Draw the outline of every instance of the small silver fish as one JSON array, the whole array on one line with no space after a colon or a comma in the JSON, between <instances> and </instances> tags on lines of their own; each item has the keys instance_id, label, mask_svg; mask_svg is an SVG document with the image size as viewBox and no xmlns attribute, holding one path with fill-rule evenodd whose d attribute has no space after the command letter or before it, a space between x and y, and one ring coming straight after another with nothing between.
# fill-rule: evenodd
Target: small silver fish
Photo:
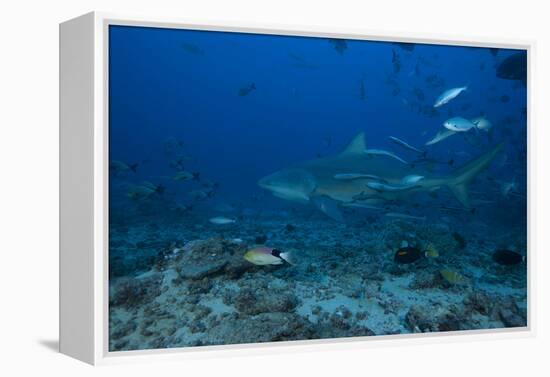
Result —
<instances>
[{"instance_id":1,"label":"small silver fish","mask_svg":"<svg viewBox=\"0 0 550 377\"><path fill-rule=\"evenodd\" d=\"M384 215L387 217L402 219L407 220L418 220L422 221L426 220L426 217L424 216L422 217L409 215L407 214L391 212L389 212Z\"/></svg>"},{"instance_id":2,"label":"small silver fish","mask_svg":"<svg viewBox=\"0 0 550 377\"><path fill-rule=\"evenodd\" d=\"M187 171L183 170L185 171L181 171L177 172L173 178L174 180L179 181L198 180L199 180L199 173L194 173Z\"/></svg>"},{"instance_id":3,"label":"small silver fish","mask_svg":"<svg viewBox=\"0 0 550 377\"><path fill-rule=\"evenodd\" d=\"M464 212L475 213L475 208L458 207L452 206L441 206L440 209L445 211L458 212Z\"/></svg>"},{"instance_id":4,"label":"small silver fish","mask_svg":"<svg viewBox=\"0 0 550 377\"><path fill-rule=\"evenodd\" d=\"M138 165L138 163L130 164L117 160L112 160L109 165L109 169L113 172L117 173L120 172L126 172L131 171L134 173L136 173Z\"/></svg>"},{"instance_id":5,"label":"small silver fish","mask_svg":"<svg viewBox=\"0 0 550 377\"><path fill-rule=\"evenodd\" d=\"M454 117L447 120L443 124L445 128L454 132L466 132L473 128L477 130L476 125L470 121L464 118L460 117Z\"/></svg>"},{"instance_id":6,"label":"small silver fish","mask_svg":"<svg viewBox=\"0 0 550 377\"><path fill-rule=\"evenodd\" d=\"M131 185L127 193L127 197L134 200L148 199L152 198L156 194L162 194L164 191L164 187L161 185L156 185L146 181L138 185Z\"/></svg>"},{"instance_id":7,"label":"small silver fish","mask_svg":"<svg viewBox=\"0 0 550 377\"><path fill-rule=\"evenodd\" d=\"M478 130L482 130L486 132L489 132L492 127L492 123L487 119L484 117L478 117L471 120L471 122L475 125Z\"/></svg>"},{"instance_id":8,"label":"small silver fish","mask_svg":"<svg viewBox=\"0 0 550 377\"><path fill-rule=\"evenodd\" d=\"M252 83L239 89L239 93L238 91L239 96L247 96L251 92L256 89L255 83Z\"/></svg>"},{"instance_id":9,"label":"small silver fish","mask_svg":"<svg viewBox=\"0 0 550 377\"><path fill-rule=\"evenodd\" d=\"M212 196L213 192L208 192L204 190L195 190L188 192L188 194L192 199L197 200L204 200Z\"/></svg>"},{"instance_id":10,"label":"small silver fish","mask_svg":"<svg viewBox=\"0 0 550 377\"><path fill-rule=\"evenodd\" d=\"M395 159L405 164L408 164L408 162L394 154L394 153L385 150L377 149L366 149L365 152L366 154L373 155L381 155L390 157Z\"/></svg>"},{"instance_id":11,"label":"small silver fish","mask_svg":"<svg viewBox=\"0 0 550 377\"><path fill-rule=\"evenodd\" d=\"M388 184L377 182L368 182L367 185L370 189L381 192L392 192L403 191L411 189L417 186L414 184Z\"/></svg>"},{"instance_id":12,"label":"small silver fish","mask_svg":"<svg viewBox=\"0 0 550 377\"><path fill-rule=\"evenodd\" d=\"M402 183L406 185L414 184L418 182L424 178L424 176L416 175L412 174L414 175L408 175L402 178Z\"/></svg>"},{"instance_id":13,"label":"small silver fish","mask_svg":"<svg viewBox=\"0 0 550 377\"><path fill-rule=\"evenodd\" d=\"M455 134L456 134L456 132L451 130L446 129L442 131L440 131L438 132L435 137L428 141L425 145L427 146L435 144Z\"/></svg>"},{"instance_id":14,"label":"small silver fish","mask_svg":"<svg viewBox=\"0 0 550 377\"><path fill-rule=\"evenodd\" d=\"M460 87L449 89L443 92L437 99L434 105L432 106L435 108L439 107L447 103L462 93L462 92L467 90L467 86L463 86L465 87Z\"/></svg>"},{"instance_id":15,"label":"small silver fish","mask_svg":"<svg viewBox=\"0 0 550 377\"><path fill-rule=\"evenodd\" d=\"M405 148L416 152L422 154L425 152L421 150L396 137L392 136L389 136L389 139L395 143Z\"/></svg>"},{"instance_id":16,"label":"small silver fish","mask_svg":"<svg viewBox=\"0 0 550 377\"><path fill-rule=\"evenodd\" d=\"M471 205L487 205L494 204L495 202L494 200L480 199L472 199L471 201Z\"/></svg>"},{"instance_id":17,"label":"small silver fish","mask_svg":"<svg viewBox=\"0 0 550 377\"><path fill-rule=\"evenodd\" d=\"M209 219L209 222L213 224L219 225L223 225L236 223L236 219L232 219L225 217L220 217L214 217Z\"/></svg>"},{"instance_id":18,"label":"small silver fish","mask_svg":"<svg viewBox=\"0 0 550 377\"><path fill-rule=\"evenodd\" d=\"M504 198L508 197L509 194L516 190L516 182L514 181L510 182L503 182L501 186L501 193Z\"/></svg>"},{"instance_id":19,"label":"small silver fish","mask_svg":"<svg viewBox=\"0 0 550 377\"><path fill-rule=\"evenodd\" d=\"M383 210L383 208L375 206L368 204L356 202L350 202L342 204L343 207L356 208L366 209L377 210Z\"/></svg>"},{"instance_id":20,"label":"small silver fish","mask_svg":"<svg viewBox=\"0 0 550 377\"><path fill-rule=\"evenodd\" d=\"M355 173L341 173L339 174L335 174L333 178L337 180L344 180L365 179L371 179L380 181L384 181L383 179L376 175L367 174Z\"/></svg>"}]
</instances>

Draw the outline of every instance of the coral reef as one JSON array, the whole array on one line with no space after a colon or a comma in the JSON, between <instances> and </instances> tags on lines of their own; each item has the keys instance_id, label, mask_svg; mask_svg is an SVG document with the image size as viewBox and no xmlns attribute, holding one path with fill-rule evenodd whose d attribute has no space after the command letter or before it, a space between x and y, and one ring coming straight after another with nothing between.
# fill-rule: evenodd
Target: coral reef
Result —
<instances>
[{"instance_id":1,"label":"coral reef","mask_svg":"<svg viewBox=\"0 0 550 377\"><path fill-rule=\"evenodd\" d=\"M458 313L458 309L454 306L447 308L422 307L413 305L406 314L405 321L408 327L411 332L423 332L446 331L460 330L461 328L462 313Z\"/></svg>"},{"instance_id":2,"label":"coral reef","mask_svg":"<svg viewBox=\"0 0 550 377\"><path fill-rule=\"evenodd\" d=\"M297 306L299 301L295 294L282 290L274 290L260 289L244 288L236 293L230 300L226 300L223 302L229 305L232 304L241 313L252 315L274 312L292 312Z\"/></svg>"},{"instance_id":3,"label":"coral reef","mask_svg":"<svg viewBox=\"0 0 550 377\"><path fill-rule=\"evenodd\" d=\"M223 322L214 327L208 332L210 344L247 343L265 342L285 340L293 340L308 339L312 338L314 333L311 328L311 325L303 318L296 314L290 313L274 312L276 313L263 313L253 316L249 316L242 318L238 317L232 320Z\"/></svg>"},{"instance_id":4,"label":"coral reef","mask_svg":"<svg viewBox=\"0 0 550 377\"><path fill-rule=\"evenodd\" d=\"M344 225L319 217L308 218L297 225L288 222L288 217L266 214L268 219L260 217L222 232L209 225L190 223L185 227L165 225L161 227L146 224L115 226L111 243L111 262L117 266L122 250L129 254L132 267L146 266L132 275L127 273L127 267L114 266L117 272L110 280L110 301L109 350L122 350L295 340L512 327L526 327L526 279L524 265L500 266L492 263L491 254L503 241L477 237L475 230L462 229L458 240L452 228L443 224L414 224L404 221L370 221ZM257 266L242 258L246 251L260 243L294 253L295 265ZM430 244L438 250L439 258L422 257L413 263L402 265L394 261L395 251L404 241L423 251ZM442 277L441 270L455 271L466 278L459 284L450 283Z\"/></svg>"},{"instance_id":5,"label":"coral reef","mask_svg":"<svg viewBox=\"0 0 550 377\"><path fill-rule=\"evenodd\" d=\"M122 306L127 308L131 308L148 303L156 298L160 293L160 287L163 277L161 274L154 274L150 276L131 278L121 278L112 284L110 296L110 306Z\"/></svg>"},{"instance_id":6,"label":"coral reef","mask_svg":"<svg viewBox=\"0 0 550 377\"><path fill-rule=\"evenodd\" d=\"M244 251L239 245L216 238L206 240L199 240L188 243L178 255L175 259L176 269L179 275L183 279L199 280L210 276L223 273L232 278L237 278L252 266L241 257Z\"/></svg>"}]
</instances>

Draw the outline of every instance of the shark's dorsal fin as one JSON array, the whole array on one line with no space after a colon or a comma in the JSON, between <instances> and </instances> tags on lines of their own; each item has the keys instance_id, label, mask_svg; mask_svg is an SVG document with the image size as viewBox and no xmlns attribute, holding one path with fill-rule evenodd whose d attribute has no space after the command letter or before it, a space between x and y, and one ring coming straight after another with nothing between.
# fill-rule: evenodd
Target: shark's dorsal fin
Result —
<instances>
[{"instance_id":1,"label":"shark's dorsal fin","mask_svg":"<svg viewBox=\"0 0 550 377\"><path fill-rule=\"evenodd\" d=\"M364 132L360 132L360 133L356 135L343 151L342 150L341 155L353 155L364 154L366 149L365 139L365 135Z\"/></svg>"}]
</instances>

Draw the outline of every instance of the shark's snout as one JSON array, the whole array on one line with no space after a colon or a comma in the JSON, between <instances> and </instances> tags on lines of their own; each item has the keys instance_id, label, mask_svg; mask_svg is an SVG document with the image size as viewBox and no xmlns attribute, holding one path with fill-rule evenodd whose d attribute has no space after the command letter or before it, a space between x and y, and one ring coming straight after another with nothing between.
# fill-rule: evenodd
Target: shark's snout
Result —
<instances>
[{"instance_id":1,"label":"shark's snout","mask_svg":"<svg viewBox=\"0 0 550 377\"><path fill-rule=\"evenodd\" d=\"M259 187L269 190L270 185L269 182L269 176L265 176L267 177L264 177L257 181L259 182L257 183Z\"/></svg>"},{"instance_id":2,"label":"shark's snout","mask_svg":"<svg viewBox=\"0 0 550 377\"><path fill-rule=\"evenodd\" d=\"M309 196L315 187L314 181L310 174L300 169L285 169L262 178L258 181L258 185L262 188L272 192L273 195L286 200L305 202L309 201Z\"/></svg>"}]
</instances>

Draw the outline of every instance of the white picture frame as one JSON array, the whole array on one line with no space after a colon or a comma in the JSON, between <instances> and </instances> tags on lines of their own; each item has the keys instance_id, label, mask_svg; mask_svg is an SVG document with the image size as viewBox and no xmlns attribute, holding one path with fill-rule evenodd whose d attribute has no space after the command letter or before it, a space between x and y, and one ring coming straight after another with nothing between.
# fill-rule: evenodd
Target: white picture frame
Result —
<instances>
[{"instance_id":1,"label":"white picture frame","mask_svg":"<svg viewBox=\"0 0 550 377\"><path fill-rule=\"evenodd\" d=\"M340 349L388 345L395 342L414 343L473 340L531 336L535 334L533 268L536 258L532 240L532 196L528 195L528 315L527 326L523 328L492 330L472 330L462 332L366 337L320 340L310 340L261 344L194 347L188 348L108 352L108 116L108 73L107 57L109 25L128 25L186 29L301 36L316 36L350 39L525 49L528 55L528 173L532 171L533 144L530 140L532 125L532 97L534 41L496 40L482 38L394 33L337 28L333 29L304 26L239 24L230 22L206 23L168 18L149 17L93 12L60 24L60 352L91 364L100 364L168 358L228 356L232 355L292 352L295 346L310 349Z\"/></svg>"}]
</instances>

